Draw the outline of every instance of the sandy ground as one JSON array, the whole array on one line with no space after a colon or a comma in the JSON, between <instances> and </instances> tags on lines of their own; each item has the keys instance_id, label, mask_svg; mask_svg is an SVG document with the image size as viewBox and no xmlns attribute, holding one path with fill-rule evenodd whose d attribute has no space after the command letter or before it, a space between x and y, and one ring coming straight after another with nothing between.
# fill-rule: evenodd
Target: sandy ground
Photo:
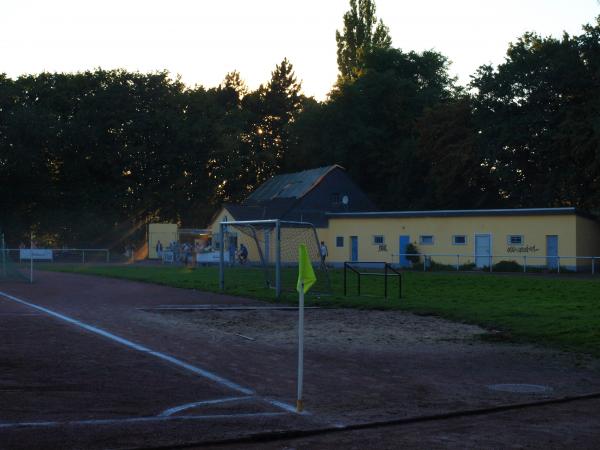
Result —
<instances>
[{"instance_id":1,"label":"sandy ground","mask_svg":"<svg viewBox=\"0 0 600 450\"><path fill-rule=\"evenodd\" d=\"M415 348L415 346L438 346L474 345L482 344L476 341L488 332L480 327L452 322L429 316L422 316L396 311L364 311L344 309L306 309L305 314L305 345L310 348L333 350L337 349L382 352L398 351L399 346ZM168 326L197 328L210 329L215 336L240 334L261 343L276 346L296 346L298 341L297 327L298 313L292 310L243 310L223 311L219 310L187 311L155 311Z\"/></svg>"}]
</instances>

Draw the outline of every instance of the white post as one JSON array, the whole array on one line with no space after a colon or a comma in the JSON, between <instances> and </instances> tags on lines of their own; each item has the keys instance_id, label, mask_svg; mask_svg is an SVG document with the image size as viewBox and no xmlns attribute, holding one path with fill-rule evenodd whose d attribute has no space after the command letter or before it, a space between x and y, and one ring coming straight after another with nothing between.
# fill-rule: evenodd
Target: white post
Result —
<instances>
[{"instance_id":1,"label":"white post","mask_svg":"<svg viewBox=\"0 0 600 450\"><path fill-rule=\"evenodd\" d=\"M275 241L276 249L276 253L275 257L276 259L275 263L276 265L275 269L276 287L276 298L280 300L281 294L281 226L279 218L276 222L275 235L276 243Z\"/></svg>"},{"instance_id":2,"label":"white post","mask_svg":"<svg viewBox=\"0 0 600 450\"><path fill-rule=\"evenodd\" d=\"M30 283L33 283L33 233L31 233L30 236Z\"/></svg>"},{"instance_id":3,"label":"white post","mask_svg":"<svg viewBox=\"0 0 600 450\"><path fill-rule=\"evenodd\" d=\"M219 231L220 235L219 237L220 241L219 252L219 286L221 291L224 291L225 287L224 280L225 282L224 275L225 266L224 259L224 234L225 228L223 224L224 223L220 223L220 227Z\"/></svg>"},{"instance_id":4,"label":"white post","mask_svg":"<svg viewBox=\"0 0 600 450\"><path fill-rule=\"evenodd\" d=\"M297 400L296 411L299 413L303 411L303 360L304 338L304 284L302 281L301 285L301 289L299 293L299 311L298 334L299 338L298 359L298 369L297 392Z\"/></svg>"}]
</instances>

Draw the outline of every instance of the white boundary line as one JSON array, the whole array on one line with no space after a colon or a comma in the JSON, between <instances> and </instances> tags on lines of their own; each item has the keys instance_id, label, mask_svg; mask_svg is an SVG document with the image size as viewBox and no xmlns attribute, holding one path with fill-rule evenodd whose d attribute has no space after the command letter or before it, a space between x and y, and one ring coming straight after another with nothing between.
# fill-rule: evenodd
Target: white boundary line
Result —
<instances>
[{"instance_id":1,"label":"white boundary line","mask_svg":"<svg viewBox=\"0 0 600 450\"><path fill-rule=\"evenodd\" d=\"M89 325L85 323L41 306L25 301L4 292L0 291L0 295L12 301L43 312L51 316L73 325L109 339L137 351L151 355L185 369L200 376L224 386L247 395L251 395L255 393L251 389L243 387L227 379L199 367L192 365L167 354L155 351L149 348L113 334L94 326Z\"/></svg>"},{"instance_id":2,"label":"white boundary line","mask_svg":"<svg viewBox=\"0 0 600 450\"><path fill-rule=\"evenodd\" d=\"M126 423L153 422L187 420L205 420L228 419L259 417L269 417L287 415L283 412L264 412L260 413L250 413L201 415L179 416L168 416L138 417L118 419L92 419L86 420L64 421L19 422L11 423L0 423L0 429L5 429L27 427L51 427L81 425L112 425Z\"/></svg>"},{"instance_id":3,"label":"white boundary line","mask_svg":"<svg viewBox=\"0 0 600 450\"><path fill-rule=\"evenodd\" d=\"M192 365L169 355L152 350L149 348L113 334L94 326L85 323L70 317L41 306L26 301L13 296L4 292L0 291L0 295L11 301L24 305L47 314L58 319L106 338L130 348L153 356L187 370L195 374L238 392L248 395L255 395L254 391L248 388L242 386L202 368ZM278 401L274 400L262 399L269 403L282 409L288 412L295 412L295 408L291 405Z\"/></svg>"},{"instance_id":4,"label":"white boundary line","mask_svg":"<svg viewBox=\"0 0 600 450\"><path fill-rule=\"evenodd\" d=\"M245 397L233 397L218 399L202 401L194 402L185 404L170 408L158 414L158 417L168 417L176 413L192 408L203 406L223 403L237 401L241 401L255 398L251 396L247 396Z\"/></svg>"}]
</instances>

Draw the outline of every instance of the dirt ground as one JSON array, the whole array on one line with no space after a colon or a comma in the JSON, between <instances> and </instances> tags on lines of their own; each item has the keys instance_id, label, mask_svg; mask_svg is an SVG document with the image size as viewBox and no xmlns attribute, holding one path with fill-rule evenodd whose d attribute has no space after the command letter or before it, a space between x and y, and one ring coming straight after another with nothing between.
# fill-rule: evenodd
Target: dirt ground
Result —
<instances>
[{"instance_id":1,"label":"dirt ground","mask_svg":"<svg viewBox=\"0 0 600 450\"><path fill-rule=\"evenodd\" d=\"M490 331L474 326L400 312L323 309L306 309L305 402L308 413L300 416L288 410L295 403L297 347L296 310L226 310L176 311L156 308L203 305L261 307L274 306L251 300L119 280L43 272L35 284L0 284L0 448L163 448L249 436L259 433L322 429L580 395L600 391L600 363L596 360L530 345L494 342L480 338ZM329 448L339 445L354 448L592 448L600 444L599 400L588 400L498 413L305 437L272 442L229 444L226 448ZM492 385L529 384L544 386L541 392L524 393L492 389Z\"/></svg>"}]
</instances>

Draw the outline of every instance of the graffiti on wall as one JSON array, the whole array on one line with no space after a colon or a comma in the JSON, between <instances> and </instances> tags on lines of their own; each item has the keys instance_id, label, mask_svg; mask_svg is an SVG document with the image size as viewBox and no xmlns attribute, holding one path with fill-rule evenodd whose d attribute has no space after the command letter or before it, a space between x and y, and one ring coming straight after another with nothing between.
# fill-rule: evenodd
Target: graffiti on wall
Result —
<instances>
[{"instance_id":1,"label":"graffiti on wall","mask_svg":"<svg viewBox=\"0 0 600 450\"><path fill-rule=\"evenodd\" d=\"M539 251L539 249L534 245L527 245L525 246L521 246L517 247L515 246L511 246L507 247L507 253L535 253Z\"/></svg>"}]
</instances>

